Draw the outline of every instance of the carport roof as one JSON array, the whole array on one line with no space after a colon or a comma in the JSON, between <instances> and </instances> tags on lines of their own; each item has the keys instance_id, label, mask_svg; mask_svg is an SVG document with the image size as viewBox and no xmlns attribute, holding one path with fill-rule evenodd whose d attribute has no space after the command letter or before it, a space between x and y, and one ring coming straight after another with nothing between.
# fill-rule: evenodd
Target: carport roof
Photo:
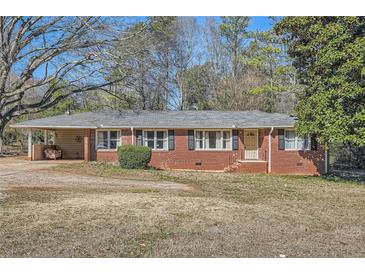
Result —
<instances>
[{"instance_id":1,"label":"carport roof","mask_svg":"<svg viewBox=\"0 0 365 274\"><path fill-rule=\"evenodd\" d=\"M11 127L20 128L120 128L220 128L250 128L289 127L293 127L295 123L295 117L284 114L256 111L141 111L126 110L122 111L111 111L87 112L62 115L26 121L11 125Z\"/></svg>"}]
</instances>

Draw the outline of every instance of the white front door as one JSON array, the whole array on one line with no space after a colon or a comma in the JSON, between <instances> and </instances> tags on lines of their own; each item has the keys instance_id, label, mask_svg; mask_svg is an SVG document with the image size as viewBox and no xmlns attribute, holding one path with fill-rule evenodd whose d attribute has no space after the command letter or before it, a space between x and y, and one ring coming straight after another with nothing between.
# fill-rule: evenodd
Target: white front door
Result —
<instances>
[{"instance_id":1,"label":"white front door","mask_svg":"<svg viewBox=\"0 0 365 274\"><path fill-rule=\"evenodd\" d=\"M256 129L245 129L244 132L244 136L245 160L257 160L258 158L258 130Z\"/></svg>"}]
</instances>

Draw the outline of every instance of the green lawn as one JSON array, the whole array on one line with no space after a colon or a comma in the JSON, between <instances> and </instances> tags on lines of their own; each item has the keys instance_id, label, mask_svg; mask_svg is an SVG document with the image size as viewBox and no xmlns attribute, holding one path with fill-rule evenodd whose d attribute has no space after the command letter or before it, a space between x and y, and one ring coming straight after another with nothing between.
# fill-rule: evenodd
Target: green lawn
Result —
<instances>
[{"instance_id":1,"label":"green lawn","mask_svg":"<svg viewBox=\"0 0 365 274\"><path fill-rule=\"evenodd\" d=\"M0 199L0 256L35 257L278 257L282 254L288 257L365 257L365 186L338 178L249 175L234 173L187 172L146 170L125 170L105 164L73 164L54 167L42 172L49 174L64 174L78 176L101 176L106 183L81 187L76 184L47 187L43 185L28 187L12 185L0 190L4 197ZM141 181L176 182L191 186L189 191L161 189L119 187L109 182L109 178Z\"/></svg>"}]
</instances>

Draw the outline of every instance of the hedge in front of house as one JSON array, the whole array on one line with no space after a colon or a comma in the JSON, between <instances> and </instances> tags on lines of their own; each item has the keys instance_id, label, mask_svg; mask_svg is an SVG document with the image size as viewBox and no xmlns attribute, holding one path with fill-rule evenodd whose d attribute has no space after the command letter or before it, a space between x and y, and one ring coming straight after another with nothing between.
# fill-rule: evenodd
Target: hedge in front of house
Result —
<instances>
[{"instance_id":1,"label":"hedge in front of house","mask_svg":"<svg viewBox=\"0 0 365 274\"><path fill-rule=\"evenodd\" d=\"M128 145L124 145L119 147L117 152L118 156L119 164L122 168L131 169L145 168L148 164L149 163L151 158L152 152L151 148L142 146Z\"/></svg>"}]
</instances>

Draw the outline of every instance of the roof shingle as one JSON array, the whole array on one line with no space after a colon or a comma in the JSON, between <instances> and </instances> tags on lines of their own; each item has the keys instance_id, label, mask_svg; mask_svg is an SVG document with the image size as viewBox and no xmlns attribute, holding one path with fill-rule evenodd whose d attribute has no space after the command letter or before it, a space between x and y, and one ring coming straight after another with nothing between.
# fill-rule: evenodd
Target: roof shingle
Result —
<instances>
[{"instance_id":1,"label":"roof shingle","mask_svg":"<svg viewBox=\"0 0 365 274\"><path fill-rule=\"evenodd\" d=\"M125 110L123 111L112 111L88 112L62 115L26 121L12 125L12 127L33 128L128 128L132 127L137 128L231 128L235 127L240 128L273 127L290 127L294 126L295 118L284 114L274 113L267 113L259 111L139 111Z\"/></svg>"}]
</instances>

